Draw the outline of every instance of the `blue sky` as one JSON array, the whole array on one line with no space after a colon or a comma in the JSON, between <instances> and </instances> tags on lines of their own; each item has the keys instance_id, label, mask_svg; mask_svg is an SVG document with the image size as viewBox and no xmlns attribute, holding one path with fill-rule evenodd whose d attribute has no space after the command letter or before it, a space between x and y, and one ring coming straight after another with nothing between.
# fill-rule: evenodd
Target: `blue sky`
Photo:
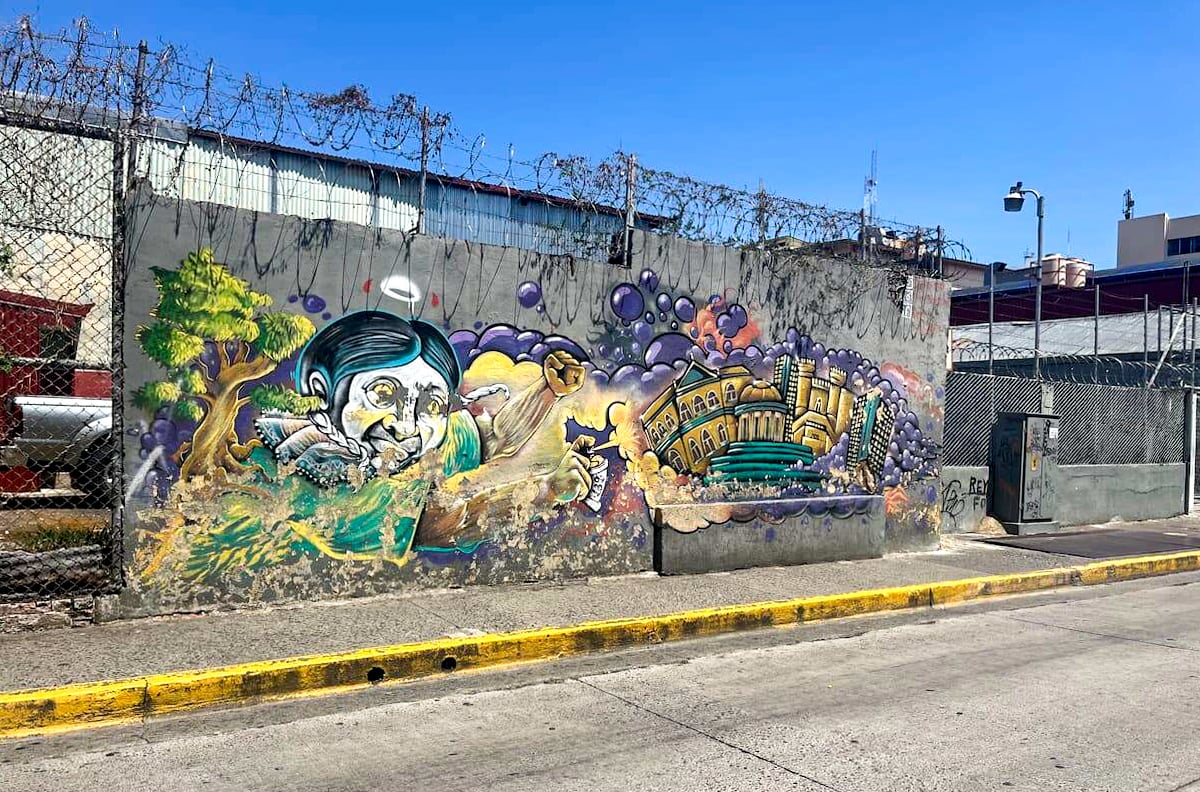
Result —
<instances>
[{"instance_id":1,"label":"blue sky","mask_svg":"<svg viewBox=\"0 0 1200 792\"><path fill-rule=\"evenodd\" d=\"M1034 213L1004 214L1000 198L1015 178L1047 194L1046 251L1072 251L1104 267L1113 265L1123 189L1133 189L1139 213L1200 214L1194 179L1200 168L1200 105L1191 89L1199 63L1200 3L762 2L577 2L329 3L310 0L200 3L95 0L5 4L9 19L31 12L42 27L60 27L85 10L97 28L120 30L122 38L183 42L195 56L213 57L226 68L302 88L335 91L353 82L365 84L377 99L399 92L416 94L434 109L450 112L460 129L486 134L489 148L531 158L544 151L603 157L620 146L655 167L754 189L761 177L770 191L841 208L858 208L872 147L879 149L879 214L922 225L942 224L979 259L1018 262L1035 241Z\"/></svg>"}]
</instances>

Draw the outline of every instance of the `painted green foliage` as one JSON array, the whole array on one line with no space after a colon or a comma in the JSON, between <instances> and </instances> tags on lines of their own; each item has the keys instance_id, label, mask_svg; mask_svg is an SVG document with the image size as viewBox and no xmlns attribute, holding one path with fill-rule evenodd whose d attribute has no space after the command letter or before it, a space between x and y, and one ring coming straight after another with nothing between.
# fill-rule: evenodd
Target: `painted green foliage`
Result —
<instances>
[{"instance_id":1,"label":"painted green foliage","mask_svg":"<svg viewBox=\"0 0 1200 792\"><path fill-rule=\"evenodd\" d=\"M266 310L273 301L269 295L252 290L247 281L233 276L223 264L215 261L211 250L207 248L188 255L177 270L151 268L160 297L151 324L139 328L136 335L144 353L164 370L164 378L141 387L134 395L136 405L149 411L170 405L177 417L199 422L190 443L181 449L183 478L223 476L247 471L250 448L240 443L233 428L239 411L253 399L242 395L242 387L268 374L303 345L316 332L311 320L301 315ZM254 400L289 409L303 408L287 397L259 387Z\"/></svg>"}]
</instances>

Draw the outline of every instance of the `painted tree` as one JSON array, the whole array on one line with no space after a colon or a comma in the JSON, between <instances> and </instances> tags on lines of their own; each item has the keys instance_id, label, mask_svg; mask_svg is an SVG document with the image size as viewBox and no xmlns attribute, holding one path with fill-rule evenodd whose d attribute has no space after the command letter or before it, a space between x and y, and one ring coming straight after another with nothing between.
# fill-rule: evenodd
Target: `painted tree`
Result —
<instances>
[{"instance_id":1,"label":"painted tree","mask_svg":"<svg viewBox=\"0 0 1200 792\"><path fill-rule=\"evenodd\" d=\"M240 410L253 399L242 395L242 387L273 372L281 362L296 352L316 331L309 318L291 313L266 311L273 301L269 295L253 291L248 282L232 275L224 264L215 261L211 249L205 248L188 255L177 270L151 268L160 297L151 315L156 321L137 330L137 338L146 355L165 370L164 378L141 387L135 395L136 404L151 411L170 406L177 417L199 422L189 443L181 447L181 478L219 477L246 472L252 467L245 462L253 447L239 440L234 425ZM307 406L260 387L254 396L263 395L270 403L289 402L288 406L297 411Z\"/></svg>"}]
</instances>

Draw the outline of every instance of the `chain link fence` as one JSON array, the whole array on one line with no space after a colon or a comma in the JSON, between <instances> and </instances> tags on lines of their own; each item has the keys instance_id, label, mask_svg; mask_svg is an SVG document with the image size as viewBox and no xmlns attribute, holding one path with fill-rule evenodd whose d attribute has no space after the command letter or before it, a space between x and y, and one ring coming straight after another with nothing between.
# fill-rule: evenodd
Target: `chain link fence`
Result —
<instances>
[{"instance_id":1,"label":"chain link fence","mask_svg":"<svg viewBox=\"0 0 1200 792\"><path fill-rule=\"evenodd\" d=\"M105 590L119 580L120 534L117 516L119 452L114 425L114 275L119 254L119 222L114 211L114 197L120 184L118 140L110 130L5 112L0 115L0 598L60 598Z\"/></svg>"},{"instance_id":2,"label":"chain link fence","mask_svg":"<svg viewBox=\"0 0 1200 792\"><path fill-rule=\"evenodd\" d=\"M1061 416L1059 456L1059 464L1112 464L1179 463L1184 461L1186 406L1186 391L1058 383L1054 387L1055 412Z\"/></svg>"},{"instance_id":3,"label":"chain link fence","mask_svg":"<svg viewBox=\"0 0 1200 792\"><path fill-rule=\"evenodd\" d=\"M1042 386L1040 382L1028 379L949 372L947 377L946 388L943 465L986 466L989 462L989 447L991 428L998 412L1039 412L1042 404Z\"/></svg>"},{"instance_id":4,"label":"chain link fence","mask_svg":"<svg viewBox=\"0 0 1200 792\"><path fill-rule=\"evenodd\" d=\"M943 464L950 466L988 466L991 427L998 412L1051 412L1060 416L1059 465L1100 464L1110 465L1184 462L1187 391L1059 382L1051 383L1031 379L960 372L954 371L947 375Z\"/></svg>"}]
</instances>

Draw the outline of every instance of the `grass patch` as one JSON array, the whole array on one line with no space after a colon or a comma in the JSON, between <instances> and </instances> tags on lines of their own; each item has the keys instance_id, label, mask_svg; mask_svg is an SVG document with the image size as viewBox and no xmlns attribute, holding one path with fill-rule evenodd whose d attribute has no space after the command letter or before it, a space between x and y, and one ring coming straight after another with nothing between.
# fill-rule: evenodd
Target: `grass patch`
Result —
<instances>
[{"instance_id":1,"label":"grass patch","mask_svg":"<svg viewBox=\"0 0 1200 792\"><path fill-rule=\"evenodd\" d=\"M20 549L32 552L40 552L68 548L103 544L105 540L105 529L88 526L58 526L40 528L30 532L11 537L10 541Z\"/></svg>"}]
</instances>

